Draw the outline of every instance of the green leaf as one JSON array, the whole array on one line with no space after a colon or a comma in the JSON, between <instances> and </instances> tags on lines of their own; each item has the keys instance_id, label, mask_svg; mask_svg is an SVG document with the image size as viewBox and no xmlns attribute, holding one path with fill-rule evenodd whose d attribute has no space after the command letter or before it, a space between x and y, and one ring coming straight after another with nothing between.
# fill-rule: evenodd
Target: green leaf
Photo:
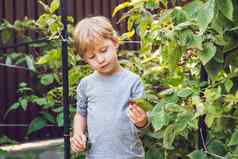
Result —
<instances>
[{"instance_id":1,"label":"green leaf","mask_svg":"<svg viewBox=\"0 0 238 159\"><path fill-rule=\"evenodd\" d=\"M36 64L42 65L48 63L48 56L47 55L43 55L45 56L41 56L37 61Z\"/></svg>"},{"instance_id":2,"label":"green leaf","mask_svg":"<svg viewBox=\"0 0 238 159\"><path fill-rule=\"evenodd\" d=\"M26 110L28 105L28 101L25 99L20 99L19 102L24 111Z\"/></svg>"},{"instance_id":3,"label":"green leaf","mask_svg":"<svg viewBox=\"0 0 238 159\"><path fill-rule=\"evenodd\" d=\"M228 144L228 146L231 146L238 145L238 129L236 129L234 133L233 133L231 138Z\"/></svg>"},{"instance_id":4,"label":"green leaf","mask_svg":"<svg viewBox=\"0 0 238 159\"><path fill-rule=\"evenodd\" d=\"M32 133L45 127L47 124L46 120L39 117L36 118L31 121L31 122L29 127L27 131L27 135L31 134Z\"/></svg>"},{"instance_id":5,"label":"green leaf","mask_svg":"<svg viewBox=\"0 0 238 159\"><path fill-rule=\"evenodd\" d=\"M199 52L199 57L201 61L203 64L204 65L205 65L215 56L216 52L216 48L213 43L212 43L208 42L210 43L205 43L204 46L203 50L200 54Z\"/></svg>"},{"instance_id":6,"label":"green leaf","mask_svg":"<svg viewBox=\"0 0 238 159\"><path fill-rule=\"evenodd\" d=\"M58 114L56 119L57 121L57 125L60 127L64 125L64 116L63 112L59 114Z\"/></svg>"},{"instance_id":7,"label":"green leaf","mask_svg":"<svg viewBox=\"0 0 238 159\"><path fill-rule=\"evenodd\" d=\"M45 98L37 98L32 101L41 106L43 106L47 104L47 99Z\"/></svg>"},{"instance_id":8,"label":"green leaf","mask_svg":"<svg viewBox=\"0 0 238 159\"><path fill-rule=\"evenodd\" d=\"M214 15L215 1L216 0L208 0L203 6L203 7L198 10L195 14L194 17L198 22L198 24L200 28L200 35L203 34L212 20Z\"/></svg>"},{"instance_id":9,"label":"green leaf","mask_svg":"<svg viewBox=\"0 0 238 159\"><path fill-rule=\"evenodd\" d=\"M165 148L169 148L169 150L172 146L173 141L174 142L176 132L175 134L176 130L175 132L175 126L173 125L169 125L165 130L163 140L163 144Z\"/></svg>"},{"instance_id":10,"label":"green leaf","mask_svg":"<svg viewBox=\"0 0 238 159\"><path fill-rule=\"evenodd\" d=\"M218 62L213 59L211 59L205 66L206 72L208 73L209 79L214 80L215 78L218 74L223 68L224 66L223 64Z\"/></svg>"},{"instance_id":11,"label":"green leaf","mask_svg":"<svg viewBox=\"0 0 238 159\"><path fill-rule=\"evenodd\" d=\"M233 12L234 10L232 0L217 0L217 5L219 9L225 17L226 17L232 21L233 19Z\"/></svg>"},{"instance_id":12,"label":"green leaf","mask_svg":"<svg viewBox=\"0 0 238 159\"><path fill-rule=\"evenodd\" d=\"M121 10L130 6L131 5L130 2L125 2L120 4L115 8L114 9L112 15L113 18L117 12Z\"/></svg>"},{"instance_id":13,"label":"green leaf","mask_svg":"<svg viewBox=\"0 0 238 159\"><path fill-rule=\"evenodd\" d=\"M41 113L45 119L51 123L55 124L56 122L54 116L46 112L41 112Z\"/></svg>"},{"instance_id":14,"label":"green leaf","mask_svg":"<svg viewBox=\"0 0 238 159\"><path fill-rule=\"evenodd\" d=\"M199 114L202 115L204 114L204 108L205 110L203 102L201 101L200 96L196 95L195 95L193 96L192 97L192 104L196 106L196 109Z\"/></svg>"},{"instance_id":15,"label":"green leaf","mask_svg":"<svg viewBox=\"0 0 238 159\"><path fill-rule=\"evenodd\" d=\"M189 122L191 122L193 118L193 114L189 112L184 112L179 114L178 114L177 118L175 122L176 123L175 128L176 126L176 132L180 132L184 130Z\"/></svg>"},{"instance_id":16,"label":"green leaf","mask_svg":"<svg viewBox=\"0 0 238 159\"><path fill-rule=\"evenodd\" d=\"M198 12L199 9L203 7L202 6L205 4L200 0L195 0L191 1L191 2L186 4L183 9L187 12L187 15L191 17L194 16L195 13Z\"/></svg>"},{"instance_id":17,"label":"green leaf","mask_svg":"<svg viewBox=\"0 0 238 159\"><path fill-rule=\"evenodd\" d=\"M163 150L160 149L156 147L151 147L145 154L145 159L165 159L164 155Z\"/></svg>"},{"instance_id":18,"label":"green leaf","mask_svg":"<svg viewBox=\"0 0 238 159\"><path fill-rule=\"evenodd\" d=\"M36 71L34 64L34 62L33 58L29 57L31 56L27 56L25 57L28 69L33 70L31 71Z\"/></svg>"},{"instance_id":19,"label":"green leaf","mask_svg":"<svg viewBox=\"0 0 238 159\"><path fill-rule=\"evenodd\" d=\"M205 118L205 122L208 128L211 128L213 123L217 117L217 115L209 114L207 114Z\"/></svg>"},{"instance_id":20,"label":"green leaf","mask_svg":"<svg viewBox=\"0 0 238 159\"><path fill-rule=\"evenodd\" d=\"M20 103L18 102L17 102L12 105L10 107L6 112L4 116L5 119L6 117L8 114L8 113L17 109L20 107Z\"/></svg>"},{"instance_id":21,"label":"green leaf","mask_svg":"<svg viewBox=\"0 0 238 159\"><path fill-rule=\"evenodd\" d=\"M158 3L154 0L147 0L146 4L145 2L145 7L149 9L155 9L159 7L159 3Z\"/></svg>"},{"instance_id":22,"label":"green leaf","mask_svg":"<svg viewBox=\"0 0 238 159\"><path fill-rule=\"evenodd\" d=\"M196 150L194 151L187 156L191 159L207 159L207 155L201 150Z\"/></svg>"},{"instance_id":23,"label":"green leaf","mask_svg":"<svg viewBox=\"0 0 238 159\"><path fill-rule=\"evenodd\" d=\"M19 87L27 87L27 83L23 82L22 81L19 85Z\"/></svg>"},{"instance_id":24,"label":"green leaf","mask_svg":"<svg viewBox=\"0 0 238 159\"><path fill-rule=\"evenodd\" d=\"M233 83L232 80L228 79L226 79L224 84L225 86L226 91L229 92L230 92L231 88L233 87Z\"/></svg>"},{"instance_id":25,"label":"green leaf","mask_svg":"<svg viewBox=\"0 0 238 159\"><path fill-rule=\"evenodd\" d=\"M59 9L60 4L60 0L53 0L51 3L50 8L51 9L49 9L51 13L53 13L58 9Z\"/></svg>"},{"instance_id":26,"label":"green leaf","mask_svg":"<svg viewBox=\"0 0 238 159\"><path fill-rule=\"evenodd\" d=\"M191 88L186 88L182 89L177 92L177 96L180 97L185 97L183 98L190 96L193 92Z\"/></svg>"},{"instance_id":27,"label":"green leaf","mask_svg":"<svg viewBox=\"0 0 238 159\"><path fill-rule=\"evenodd\" d=\"M119 37L120 41L126 40L130 40L133 36L135 33L135 32L133 29L132 31L124 33Z\"/></svg>"},{"instance_id":28,"label":"green leaf","mask_svg":"<svg viewBox=\"0 0 238 159\"><path fill-rule=\"evenodd\" d=\"M173 94L174 93L174 89L170 88L169 89L165 89L165 90L159 92L159 96L161 97Z\"/></svg>"},{"instance_id":29,"label":"green leaf","mask_svg":"<svg viewBox=\"0 0 238 159\"><path fill-rule=\"evenodd\" d=\"M53 83L54 79L54 78L53 74L45 74L47 75L43 75L40 80L41 84L42 84L46 86L52 83Z\"/></svg>"},{"instance_id":30,"label":"green leaf","mask_svg":"<svg viewBox=\"0 0 238 159\"><path fill-rule=\"evenodd\" d=\"M163 105L159 103L153 108L153 109L151 113L151 119L152 125L155 130L156 131L160 130L163 126L168 124L169 122L169 115L165 112L162 110Z\"/></svg>"},{"instance_id":31,"label":"green leaf","mask_svg":"<svg viewBox=\"0 0 238 159\"><path fill-rule=\"evenodd\" d=\"M0 145L11 144L17 144L18 142L13 140L8 137L4 135L0 135ZM0 152L0 157L1 155L1 154ZM0 151L1 152L1 149Z\"/></svg>"},{"instance_id":32,"label":"green leaf","mask_svg":"<svg viewBox=\"0 0 238 159\"><path fill-rule=\"evenodd\" d=\"M225 156L226 154L226 149L225 145L222 141L218 140L212 140L208 145L208 151L214 154L220 155L221 156Z\"/></svg>"}]
</instances>

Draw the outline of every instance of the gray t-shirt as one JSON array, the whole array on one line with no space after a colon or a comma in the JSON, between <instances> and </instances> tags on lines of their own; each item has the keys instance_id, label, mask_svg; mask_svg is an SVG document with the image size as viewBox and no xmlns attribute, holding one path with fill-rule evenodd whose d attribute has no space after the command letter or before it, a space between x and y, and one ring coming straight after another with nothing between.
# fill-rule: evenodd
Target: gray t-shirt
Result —
<instances>
[{"instance_id":1,"label":"gray t-shirt","mask_svg":"<svg viewBox=\"0 0 238 159\"><path fill-rule=\"evenodd\" d=\"M144 159L144 150L143 145L140 139L138 134L140 130L136 128L134 124L129 120L128 115L128 100L130 99L142 97L144 93L144 89L139 77L139 76L125 69L113 75L109 76L101 75L95 72L92 74L82 79L77 89L77 111L83 116L87 118L88 142L91 143L90 149L88 150L86 155L88 159Z\"/></svg>"}]
</instances>

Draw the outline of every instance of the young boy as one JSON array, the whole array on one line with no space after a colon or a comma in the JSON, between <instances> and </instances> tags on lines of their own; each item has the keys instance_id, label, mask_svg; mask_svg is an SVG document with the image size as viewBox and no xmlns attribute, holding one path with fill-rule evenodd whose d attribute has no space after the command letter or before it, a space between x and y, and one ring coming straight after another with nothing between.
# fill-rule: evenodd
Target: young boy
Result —
<instances>
[{"instance_id":1,"label":"young boy","mask_svg":"<svg viewBox=\"0 0 238 159\"><path fill-rule=\"evenodd\" d=\"M74 31L74 40L76 49L79 54L91 67L95 71L92 74L82 79L77 89L77 111L74 119L73 132L73 136L71 139L71 147L74 152L86 151L86 139L85 132L87 128L88 142L92 145L87 148L86 158L91 159L144 159L144 151L142 143L138 135L139 131L148 124L148 120L147 113L143 111L140 107L134 104L128 106L128 102L130 99L142 97L144 92L139 76L123 68L119 63L117 55L117 51L119 46L118 36L107 18L99 16L82 19L77 25Z\"/></svg>"}]
</instances>

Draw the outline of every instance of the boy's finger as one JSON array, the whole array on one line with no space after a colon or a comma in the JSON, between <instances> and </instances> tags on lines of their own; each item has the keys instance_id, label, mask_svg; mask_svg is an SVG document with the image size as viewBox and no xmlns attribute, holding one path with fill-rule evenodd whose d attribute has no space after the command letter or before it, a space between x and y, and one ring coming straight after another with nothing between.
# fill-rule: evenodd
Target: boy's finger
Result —
<instances>
[{"instance_id":1,"label":"boy's finger","mask_svg":"<svg viewBox=\"0 0 238 159\"><path fill-rule=\"evenodd\" d=\"M136 122L136 120L134 118L134 116L133 118L130 114L128 115L130 120L134 125Z\"/></svg>"},{"instance_id":2,"label":"boy's finger","mask_svg":"<svg viewBox=\"0 0 238 159\"><path fill-rule=\"evenodd\" d=\"M145 112L140 106L136 106L135 108L139 114L145 114Z\"/></svg>"},{"instance_id":3,"label":"boy's finger","mask_svg":"<svg viewBox=\"0 0 238 159\"><path fill-rule=\"evenodd\" d=\"M71 148L73 152L79 152L81 150L79 148L74 145L71 145Z\"/></svg>"},{"instance_id":4,"label":"boy's finger","mask_svg":"<svg viewBox=\"0 0 238 159\"><path fill-rule=\"evenodd\" d=\"M72 141L72 142L76 147L83 148L83 146L84 146L82 141L80 140L82 139L74 138L73 136Z\"/></svg>"},{"instance_id":5,"label":"boy's finger","mask_svg":"<svg viewBox=\"0 0 238 159\"><path fill-rule=\"evenodd\" d=\"M136 117L130 110L128 113L128 115L131 121L133 121L133 123L135 123L137 118Z\"/></svg>"},{"instance_id":6,"label":"boy's finger","mask_svg":"<svg viewBox=\"0 0 238 159\"><path fill-rule=\"evenodd\" d=\"M135 117L140 117L141 116L141 112L136 108L139 106L134 106L132 110L131 108L131 111Z\"/></svg>"},{"instance_id":7,"label":"boy's finger","mask_svg":"<svg viewBox=\"0 0 238 159\"><path fill-rule=\"evenodd\" d=\"M87 139L85 135L83 135L81 136L84 148L86 148L86 145Z\"/></svg>"}]
</instances>

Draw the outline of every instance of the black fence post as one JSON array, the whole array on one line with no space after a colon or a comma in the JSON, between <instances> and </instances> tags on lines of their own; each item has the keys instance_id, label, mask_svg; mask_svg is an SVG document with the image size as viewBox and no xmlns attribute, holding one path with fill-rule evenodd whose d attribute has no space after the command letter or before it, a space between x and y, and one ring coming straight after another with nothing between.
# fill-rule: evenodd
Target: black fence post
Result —
<instances>
[{"instance_id":1,"label":"black fence post","mask_svg":"<svg viewBox=\"0 0 238 159\"><path fill-rule=\"evenodd\" d=\"M67 29L66 10L67 6L66 0L60 0L61 16L61 22L62 22L64 27L62 33L62 60L63 70L62 68L63 74L63 90L64 116L64 159L70 159L70 144L69 125L69 108L68 89L68 53L67 49L68 45L67 39L68 41Z\"/></svg>"},{"instance_id":2,"label":"black fence post","mask_svg":"<svg viewBox=\"0 0 238 159\"><path fill-rule=\"evenodd\" d=\"M203 115L199 117L198 125L199 127L199 148L203 148L204 150L208 149L206 147L207 131L207 127L205 121L205 115ZM203 65L201 65L200 74L200 83L206 81L208 81L208 75ZM201 93L200 96L203 96L203 93Z\"/></svg>"}]
</instances>

